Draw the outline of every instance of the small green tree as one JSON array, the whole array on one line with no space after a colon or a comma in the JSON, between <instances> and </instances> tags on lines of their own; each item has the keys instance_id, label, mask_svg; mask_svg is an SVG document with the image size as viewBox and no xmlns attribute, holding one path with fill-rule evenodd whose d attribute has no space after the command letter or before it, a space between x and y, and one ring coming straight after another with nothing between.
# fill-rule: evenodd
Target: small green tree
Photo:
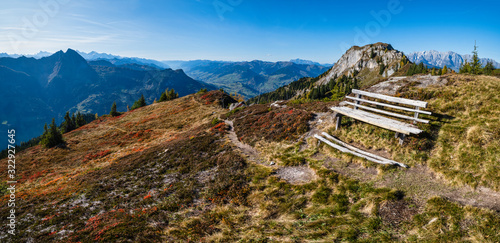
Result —
<instances>
[{"instance_id":1,"label":"small green tree","mask_svg":"<svg viewBox=\"0 0 500 243\"><path fill-rule=\"evenodd\" d=\"M174 89L169 90L168 87L162 94L159 101L160 102L172 100L178 98L178 93L176 93Z\"/></svg>"},{"instance_id":2,"label":"small green tree","mask_svg":"<svg viewBox=\"0 0 500 243\"><path fill-rule=\"evenodd\" d=\"M69 114L69 110L65 115L63 124L62 125L62 131L65 133L69 132L75 129L75 125L72 119Z\"/></svg>"},{"instance_id":3,"label":"small green tree","mask_svg":"<svg viewBox=\"0 0 500 243\"><path fill-rule=\"evenodd\" d=\"M76 116L76 126L77 128L85 125L86 123L86 122L83 115L79 112L78 112Z\"/></svg>"},{"instance_id":4,"label":"small green tree","mask_svg":"<svg viewBox=\"0 0 500 243\"><path fill-rule=\"evenodd\" d=\"M57 129L57 127L55 123L55 119L53 118L49 128L47 130L47 125L45 124L44 128L44 132L41 139L40 144L48 148L51 148L60 144L64 142L61 132Z\"/></svg>"},{"instance_id":5,"label":"small green tree","mask_svg":"<svg viewBox=\"0 0 500 243\"><path fill-rule=\"evenodd\" d=\"M168 100L167 97L166 92L163 92L161 95L160 100L159 98L159 102L163 102Z\"/></svg>"},{"instance_id":6,"label":"small green tree","mask_svg":"<svg viewBox=\"0 0 500 243\"><path fill-rule=\"evenodd\" d=\"M491 75L495 69L495 68L492 61L488 61L483 70L484 74L489 75Z\"/></svg>"},{"instance_id":7,"label":"small green tree","mask_svg":"<svg viewBox=\"0 0 500 243\"><path fill-rule=\"evenodd\" d=\"M448 70L446 64L443 68L442 73L442 75L447 74Z\"/></svg>"},{"instance_id":8,"label":"small green tree","mask_svg":"<svg viewBox=\"0 0 500 243\"><path fill-rule=\"evenodd\" d=\"M463 61L459 69L459 73L470 73L472 72L472 68L470 63L466 60Z\"/></svg>"},{"instance_id":9,"label":"small green tree","mask_svg":"<svg viewBox=\"0 0 500 243\"><path fill-rule=\"evenodd\" d=\"M380 63L379 68L379 73L381 76L384 72L386 68L387 67L383 64L385 63Z\"/></svg>"},{"instance_id":10,"label":"small green tree","mask_svg":"<svg viewBox=\"0 0 500 243\"><path fill-rule=\"evenodd\" d=\"M116 102L113 102L112 106L111 107L110 115L112 116L116 116L120 114L117 112L117 107Z\"/></svg>"},{"instance_id":11,"label":"small green tree","mask_svg":"<svg viewBox=\"0 0 500 243\"><path fill-rule=\"evenodd\" d=\"M172 100L178 98L179 94L178 96L178 92L177 94L174 89L172 89L168 92L167 97L168 98L170 99L168 100Z\"/></svg>"},{"instance_id":12,"label":"small green tree","mask_svg":"<svg viewBox=\"0 0 500 243\"><path fill-rule=\"evenodd\" d=\"M472 60L470 66L471 64L471 73L474 74L480 74L482 70L482 65L480 60L478 56L477 47L475 43L474 48Z\"/></svg>"},{"instance_id":13,"label":"small green tree","mask_svg":"<svg viewBox=\"0 0 500 243\"><path fill-rule=\"evenodd\" d=\"M208 92L207 91L207 89L205 88L200 89L197 93L200 94Z\"/></svg>"},{"instance_id":14,"label":"small green tree","mask_svg":"<svg viewBox=\"0 0 500 243\"><path fill-rule=\"evenodd\" d=\"M133 105L130 109L133 110L138 108L143 107L147 105L145 99L143 95L140 96L142 97L138 99Z\"/></svg>"}]
</instances>

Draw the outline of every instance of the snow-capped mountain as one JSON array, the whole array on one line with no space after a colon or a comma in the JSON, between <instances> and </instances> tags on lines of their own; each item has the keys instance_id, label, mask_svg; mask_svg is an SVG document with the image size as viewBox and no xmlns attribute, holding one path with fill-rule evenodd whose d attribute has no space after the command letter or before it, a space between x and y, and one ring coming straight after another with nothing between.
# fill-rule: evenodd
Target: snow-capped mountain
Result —
<instances>
[{"instance_id":1,"label":"snow-capped mountain","mask_svg":"<svg viewBox=\"0 0 500 243\"><path fill-rule=\"evenodd\" d=\"M6 57L17 58L22 56L36 58L34 59L39 59L45 57L47 57L53 54L54 53L43 51L41 51L35 54L14 54L0 53L0 57Z\"/></svg>"},{"instance_id":2,"label":"snow-capped mountain","mask_svg":"<svg viewBox=\"0 0 500 243\"><path fill-rule=\"evenodd\" d=\"M442 67L446 65L447 67L457 71L460 67L464 60L471 60L473 56L469 54L461 55L452 51L442 52L432 50L428 51L415 52L407 54L408 59L412 62L417 63L423 63L429 66L436 67ZM492 61L496 68L500 68L500 63L499 63L492 59L486 58L481 58L481 62L485 65L488 61Z\"/></svg>"},{"instance_id":3,"label":"snow-capped mountain","mask_svg":"<svg viewBox=\"0 0 500 243\"><path fill-rule=\"evenodd\" d=\"M316 62L308 60L301 59L297 58L298 59L293 59L289 61L296 64L314 65L328 67L330 67L334 65L332 64L325 63L323 64Z\"/></svg>"},{"instance_id":4,"label":"snow-capped mountain","mask_svg":"<svg viewBox=\"0 0 500 243\"><path fill-rule=\"evenodd\" d=\"M77 51L83 58L89 61L101 60L105 60L110 62L116 65L128 64L132 63L151 66L162 69L165 68L169 68L169 66L162 62L151 59L142 58L134 57L121 57L121 56L104 53L99 53L94 51L87 53L81 51Z\"/></svg>"}]
</instances>

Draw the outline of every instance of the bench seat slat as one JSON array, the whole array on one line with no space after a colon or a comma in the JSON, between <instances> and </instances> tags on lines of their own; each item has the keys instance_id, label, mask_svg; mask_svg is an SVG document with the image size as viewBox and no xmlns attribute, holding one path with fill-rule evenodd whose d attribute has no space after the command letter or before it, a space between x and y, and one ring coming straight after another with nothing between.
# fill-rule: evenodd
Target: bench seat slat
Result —
<instances>
[{"instance_id":1,"label":"bench seat slat","mask_svg":"<svg viewBox=\"0 0 500 243\"><path fill-rule=\"evenodd\" d=\"M426 108L427 106L427 102L402 98L394 97L380 94L372 93L355 89L354 90L353 88L352 93L379 99L386 100L392 102L408 105L422 107L422 108Z\"/></svg>"},{"instance_id":2,"label":"bench seat slat","mask_svg":"<svg viewBox=\"0 0 500 243\"><path fill-rule=\"evenodd\" d=\"M346 98L351 99L357 101L369 103L371 104L383 106L391 108L398 109L406 111L415 112L423 114L431 115L432 113L428 111L418 110L405 107L398 106L384 103L374 101L363 99L358 98L349 96L346 96Z\"/></svg>"},{"instance_id":3,"label":"bench seat slat","mask_svg":"<svg viewBox=\"0 0 500 243\"><path fill-rule=\"evenodd\" d=\"M348 116L361 121L377 126L394 131L404 134L408 135L413 134L418 134L423 131L409 124L401 122L361 110L355 110L348 107L331 107L332 110L343 115Z\"/></svg>"},{"instance_id":4,"label":"bench seat slat","mask_svg":"<svg viewBox=\"0 0 500 243\"><path fill-rule=\"evenodd\" d=\"M346 104L362 108L363 109L372 111L383 114L389 115L395 117L411 120L423 123L429 123L429 120L426 120L408 116L400 114L382 110L374 108L361 105L349 102L345 102Z\"/></svg>"}]
</instances>

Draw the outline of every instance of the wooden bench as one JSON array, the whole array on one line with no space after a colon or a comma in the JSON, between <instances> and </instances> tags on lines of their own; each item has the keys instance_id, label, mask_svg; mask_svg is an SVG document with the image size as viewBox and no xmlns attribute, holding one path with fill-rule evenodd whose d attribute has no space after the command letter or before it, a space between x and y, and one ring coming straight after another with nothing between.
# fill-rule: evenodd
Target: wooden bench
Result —
<instances>
[{"instance_id":1,"label":"wooden bench","mask_svg":"<svg viewBox=\"0 0 500 243\"><path fill-rule=\"evenodd\" d=\"M347 98L353 101L353 102L344 101L343 103L354 107L352 108L345 106L330 108L335 112L336 120L336 130L340 127L342 116L346 116L377 126L396 132L395 138L399 138L399 143L402 144L407 135L422 133L423 132L414 125L416 122L429 123L429 120L420 119L418 114L424 114L431 115L431 112L421 110L419 109L427 107L427 102L383 95L354 89L352 92L356 97L346 96ZM384 116L372 113L373 112L389 116L412 121L414 123L412 124L407 123ZM415 114L412 117L404 114L394 112L411 112ZM375 99L376 100L369 100L364 97ZM400 104L398 105L390 104L389 102ZM388 107L390 111L387 110Z\"/></svg>"}]
</instances>

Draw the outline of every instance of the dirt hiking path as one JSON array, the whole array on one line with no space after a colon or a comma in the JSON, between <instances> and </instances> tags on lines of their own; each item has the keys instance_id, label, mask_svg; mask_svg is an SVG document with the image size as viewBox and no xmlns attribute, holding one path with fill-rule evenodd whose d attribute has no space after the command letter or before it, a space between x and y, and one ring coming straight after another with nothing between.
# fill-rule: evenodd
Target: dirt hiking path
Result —
<instances>
[{"instance_id":1,"label":"dirt hiking path","mask_svg":"<svg viewBox=\"0 0 500 243\"><path fill-rule=\"evenodd\" d=\"M247 144L240 142L234 130L234 126L232 121L225 120L224 122L231 127L228 136L229 140L240 150L242 154L246 156L249 161L272 168L276 168L275 175L278 177L285 180L291 184L303 184L311 182L317 178L315 171L307 166L289 166L281 167L277 165L272 165L265 159L260 156L258 151L251 146Z\"/></svg>"}]
</instances>

